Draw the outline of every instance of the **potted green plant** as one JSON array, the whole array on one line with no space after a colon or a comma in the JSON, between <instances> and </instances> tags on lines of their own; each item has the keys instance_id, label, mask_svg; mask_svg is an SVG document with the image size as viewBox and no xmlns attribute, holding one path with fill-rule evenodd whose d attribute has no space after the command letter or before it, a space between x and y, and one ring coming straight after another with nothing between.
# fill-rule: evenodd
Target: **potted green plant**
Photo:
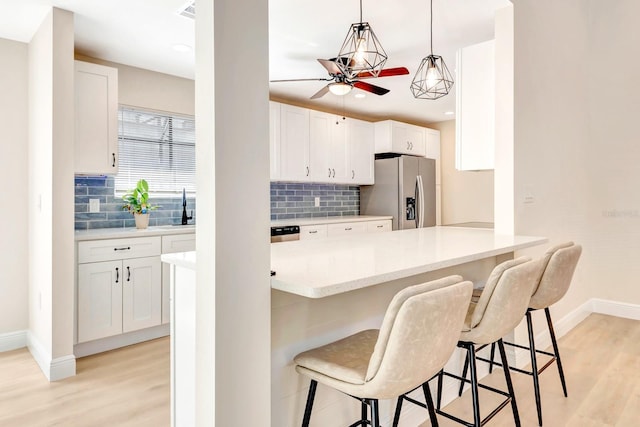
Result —
<instances>
[{"instance_id":1,"label":"potted green plant","mask_svg":"<svg viewBox=\"0 0 640 427\"><path fill-rule=\"evenodd\" d=\"M149 192L148 194L149 187L147 181L141 178L137 183L136 187L125 194L122 198L125 203L122 208L130 212L134 215L135 222L138 229L144 229L148 227L149 219L149 211L157 209L159 207L149 204Z\"/></svg>"}]
</instances>

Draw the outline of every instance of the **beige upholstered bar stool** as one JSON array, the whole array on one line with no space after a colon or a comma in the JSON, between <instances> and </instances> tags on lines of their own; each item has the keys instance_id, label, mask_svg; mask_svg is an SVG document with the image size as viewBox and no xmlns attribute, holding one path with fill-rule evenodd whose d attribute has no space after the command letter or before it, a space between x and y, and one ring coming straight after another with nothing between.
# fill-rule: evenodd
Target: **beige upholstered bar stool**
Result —
<instances>
[{"instance_id":1,"label":"beige upholstered bar stool","mask_svg":"<svg viewBox=\"0 0 640 427\"><path fill-rule=\"evenodd\" d=\"M465 365L470 367L470 380L466 379L466 368L461 377L450 373L442 372L438 377L438 413L461 424L479 427L487 422L509 403L511 403L515 425L521 426L509 369L503 369L507 387L507 392L479 383L476 368L476 346L482 346L497 342L503 366L508 366L502 337L515 328L523 318L527 309L534 286L538 283L541 272L541 262L532 261L527 257L521 257L500 264L494 268L478 301L470 304L464 327L459 337L458 346L465 349L467 353ZM471 384L471 389L474 419L472 424L440 409L443 374ZM480 414L479 387L500 394L506 398L501 404L483 419Z\"/></svg>"},{"instance_id":2,"label":"beige upholstered bar stool","mask_svg":"<svg viewBox=\"0 0 640 427\"><path fill-rule=\"evenodd\" d=\"M556 361L562 386L565 397L567 397L567 389L559 351L551 317L549 307L559 301L567 292L582 251L582 247L571 242L567 242L550 248L541 259L543 272L531 298L526 315L528 332L529 346L505 342L505 344L529 350L531 359L531 372L511 366L511 370L531 375L533 380L538 420L540 426L542 426L542 414L539 381L539 374ZM544 308L554 353L536 349L535 344L531 313ZM537 367L536 353L543 354L552 358L546 364L539 368ZM493 364L494 347L492 345L490 361L490 370L492 370Z\"/></svg>"},{"instance_id":3,"label":"beige upholstered bar stool","mask_svg":"<svg viewBox=\"0 0 640 427\"><path fill-rule=\"evenodd\" d=\"M396 294L388 307L380 330L366 330L332 343L301 353L294 358L297 371L311 379L302 426L308 427L318 382L338 390L361 401L361 419L352 425L379 427L378 399L394 398L418 387L442 369L454 350L472 293L472 283L464 280L459 276L452 276L407 288ZM436 426L435 412L429 389L424 387L425 397L430 404L430 415ZM371 418L367 419L368 408L370 408Z\"/></svg>"}]
</instances>

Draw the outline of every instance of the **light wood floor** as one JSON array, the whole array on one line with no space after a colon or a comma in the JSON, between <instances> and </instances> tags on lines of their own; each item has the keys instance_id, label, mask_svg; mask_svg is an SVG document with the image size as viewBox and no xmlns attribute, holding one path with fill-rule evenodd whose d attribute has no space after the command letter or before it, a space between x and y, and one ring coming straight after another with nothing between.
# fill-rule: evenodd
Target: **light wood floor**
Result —
<instances>
[{"instance_id":1,"label":"light wood floor","mask_svg":"<svg viewBox=\"0 0 640 427\"><path fill-rule=\"evenodd\" d=\"M26 349L0 353L0 427L79 426L113 426L160 427L169 425L169 339L164 338L98 355L77 359L77 376L63 381L48 383ZM573 426L578 427L610 426L629 427L640 426L640 322L594 314L560 340L560 348L563 359L569 392L568 399L563 396L555 364L540 376L545 427ZM537 422L531 380L529 376L512 373L523 427L536 426ZM470 402L467 391L462 397L446 408L460 416L471 418ZM492 427L513 426L512 410L508 407L487 424ZM482 381L504 387L502 371L498 370ZM481 392L481 403L489 406L492 396ZM444 427L458 425L440 417L440 425Z\"/></svg>"}]
</instances>

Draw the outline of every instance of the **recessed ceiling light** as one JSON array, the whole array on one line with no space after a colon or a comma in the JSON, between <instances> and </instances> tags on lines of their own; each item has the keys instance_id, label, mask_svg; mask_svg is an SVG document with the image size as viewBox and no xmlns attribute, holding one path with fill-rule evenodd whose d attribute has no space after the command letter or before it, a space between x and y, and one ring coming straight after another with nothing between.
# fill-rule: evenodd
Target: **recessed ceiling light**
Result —
<instances>
[{"instance_id":1,"label":"recessed ceiling light","mask_svg":"<svg viewBox=\"0 0 640 427\"><path fill-rule=\"evenodd\" d=\"M358 93L353 96L356 98L365 98L366 96L366 95L362 93Z\"/></svg>"},{"instance_id":2,"label":"recessed ceiling light","mask_svg":"<svg viewBox=\"0 0 640 427\"><path fill-rule=\"evenodd\" d=\"M456 114L452 111L447 111L443 113L446 115L452 115Z\"/></svg>"},{"instance_id":3,"label":"recessed ceiling light","mask_svg":"<svg viewBox=\"0 0 640 427\"><path fill-rule=\"evenodd\" d=\"M190 52L192 51L192 47L188 45L184 44L175 44L174 46L173 44L173 49L178 52Z\"/></svg>"}]
</instances>

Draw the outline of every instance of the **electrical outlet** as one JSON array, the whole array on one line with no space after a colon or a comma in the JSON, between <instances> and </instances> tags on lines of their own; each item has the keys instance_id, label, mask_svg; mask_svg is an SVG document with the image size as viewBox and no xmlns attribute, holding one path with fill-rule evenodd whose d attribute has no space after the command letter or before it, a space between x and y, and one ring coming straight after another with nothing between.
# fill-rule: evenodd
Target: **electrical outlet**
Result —
<instances>
[{"instance_id":1,"label":"electrical outlet","mask_svg":"<svg viewBox=\"0 0 640 427\"><path fill-rule=\"evenodd\" d=\"M100 212L100 200L98 199L89 199L89 212L91 213L95 213Z\"/></svg>"},{"instance_id":2,"label":"electrical outlet","mask_svg":"<svg viewBox=\"0 0 640 427\"><path fill-rule=\"evenodd\" d=\"M320 205L320 197L315 197L315 201L314 203L315 207L319 207Z\"/></svg>"}]
</instances>

